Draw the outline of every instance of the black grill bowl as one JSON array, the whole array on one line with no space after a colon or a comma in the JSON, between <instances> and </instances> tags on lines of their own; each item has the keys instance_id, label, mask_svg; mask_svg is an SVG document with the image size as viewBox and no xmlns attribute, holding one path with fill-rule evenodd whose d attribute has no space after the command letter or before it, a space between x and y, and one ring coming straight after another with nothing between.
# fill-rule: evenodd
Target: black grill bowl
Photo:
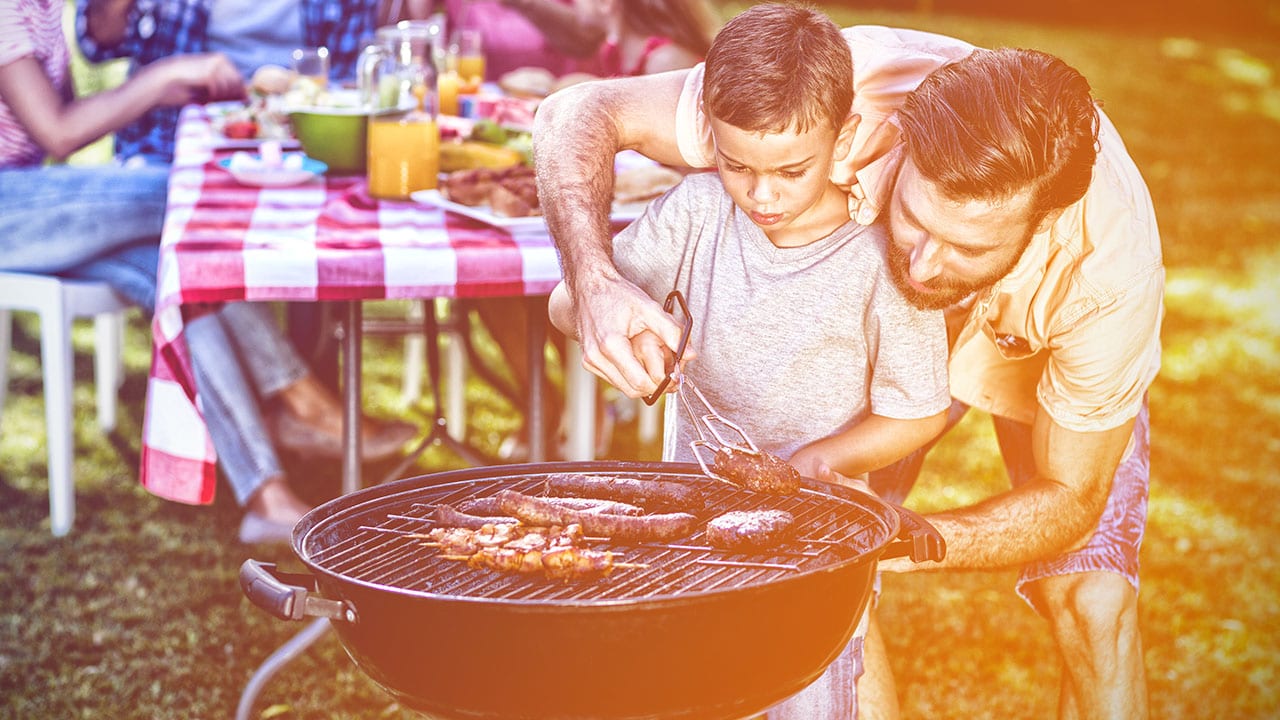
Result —
<instances>
[{"instance_id":1,"label":"black grill bowl","mask_svg":"<svg viewBox=\"0 0 1280 720\"><path fill-rule=\"evenodd\" d=\"M242 586L253 601L281 618L302 619L306 614L328 615L351 659L404 705L433 718L608 720L652 718L734 719L748 717L801 690L818 677L847 644L870 597L876 562L900 533L898 509L871 496L807 479L804 488L860 514L859 546L841 548L800 571L751 572L723 586L610 596L539 578L498 578L496 588L484 593L452 594L453 580L419 579L420 569L402 570L403 562L378 558L344 562L343 544L403 513L415 503L439 502L444 494L529 484L551 471L610 475L658 474L664 479L706 481L695 464L588 462L486 467L415 477L352 493L315 508L294 528L293 548L312 573L316 591L265 581L261 563L249 560L242 571ZM460 573L483 573L458 563ZM621 569L603 583L621 578Z\"/></svg>"}]
</instances>

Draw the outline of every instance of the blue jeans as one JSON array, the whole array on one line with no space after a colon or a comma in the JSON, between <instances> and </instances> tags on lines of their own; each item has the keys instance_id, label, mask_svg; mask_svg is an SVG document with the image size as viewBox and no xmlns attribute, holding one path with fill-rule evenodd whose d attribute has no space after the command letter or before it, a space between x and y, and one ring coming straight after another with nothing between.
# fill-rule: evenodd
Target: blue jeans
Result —
<instances>
[{"instance_id":1,"label":"blue jeans","mask_svg":"<svg viewBox=\"0 0 1280 720\"><path fill-rule=\"evenodd\" d=\"M160 233L166 201L169 166L153 164L127 168L116 166L61 166L0 170L0 269L52 274L106 282L149 316L154 314ZM259 398L268 399L309 372L265 306L252 303L232 303L189 324L185 334L205 417L219 461L239 504L244 505L265 480L284 474L262 416Z\"/></svg>"},{"instance_id":2,"label":"blue jeans","mask_svg":"<svg viewBox=\"0 0 1280 720\"><path fill-rule=\"evenodd\" d=\"M261 406L289 385L303 378L309 371L283 333L267 305L252 301L226 304L220 310L189 321L184 334L192 360L195 379L202 402L201 407L223 471L239 504L244 506L262 484L273 477L282 477L284 472L262 413Z\"/></svg>"},{"instance_id":3,"label":"blue jeans","mask_svg":"<svg viewBox=\"0 0 1280 720\"><path fill-rule=\"evenodd\" d=\"M1024 565L1021 569L1016 588L1019 595L1034 609L1043 614L1046 609L1036 606L1027 591L1027 584L1050 577L1096 571L1114 572L1127 579L1137 592L1139 585L1139 552L1145 529L1150 471L1149 412L1145 399L1134 425L1129 451L1117 467L1105 508L1089 540L1083 547ZM1036 475L1031 445L1031 425L993 416L997 439L1012 486L1017 487L1031 480ZM917 478L930 444L892 465L871 473L869 481L872 488L883 500L901 505ZM954 401L949 413L947 429L957 424L969 408L961 402Z\"/></svg>"},{"instance_id":4,"label":"blue jeans","mask_svg":"<svg viewBox=\"0 0 1280 720\"><path fill-rule=\"evenodd\" d=\"M168 166L147 166L132 168L113 166L82 167L59 165L53 166L0 170L0 269L41 273L58 273L143 241L157 242L161 232L167 196Z\"/></svg>"}]
</instances>

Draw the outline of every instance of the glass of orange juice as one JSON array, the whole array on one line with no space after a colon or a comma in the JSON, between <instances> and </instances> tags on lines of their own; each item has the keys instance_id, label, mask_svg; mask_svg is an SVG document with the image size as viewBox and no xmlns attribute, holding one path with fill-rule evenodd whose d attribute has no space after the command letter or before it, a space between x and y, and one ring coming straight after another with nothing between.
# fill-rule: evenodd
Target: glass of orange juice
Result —
<instances>
[{"instance_id":1,"label":"glass of orange juice","mask_svg":"<svg viewBox=\"0 0 1280 720\"><path fill-rule=\"evenodd\" d=\"M423 84L416 84L413 91L419 100L419 108L407 112L369 117L367 144L367 172L369 192L375 197L387 199L408 199L412 192L436 188L438 183L439 153L440 136L432 105L427 99L429 92Z\"/></svg>"},{"instance_id":2,"label":"glass of orange juice","mask_svg":"<svg viewBox=\"0 0 1280 720\"><path fill-rule=\"evenodd\" d=\"M473 94L478 92L484 79L485 69L485 62L481 32L475 29L460 29L454 35L449 51L450 56L449 69L455 69L461 81L459 91L464 94Z\"/></svg>"},{"instance_id":3,"label":"glass of orange juice","mask_svg":"<svg viewBox=\"0 0 1280 720\"><path fill-rule=\"evenodd\" d=\"M437 89L439 101L439 113L454 116L459 115L459 102L458 98L461 81L457 71L453 69L447 69L439 73L437 81Z\"/></svg>"}]
</instances>

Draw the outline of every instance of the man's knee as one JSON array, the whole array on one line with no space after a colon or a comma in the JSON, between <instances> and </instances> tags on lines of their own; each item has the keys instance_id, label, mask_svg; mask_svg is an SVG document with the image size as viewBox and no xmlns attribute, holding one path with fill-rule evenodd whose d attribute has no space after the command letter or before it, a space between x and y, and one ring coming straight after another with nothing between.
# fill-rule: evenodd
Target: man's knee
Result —
<instances>
[{"instance_id":1,"label":"man's knee","mask_svg":"<svg viewBox=\"0 0 1280 720\"><path fill-rule=\"evenodd\" d=\"M1136 630L1137 595L1134 589L1124 577L1111 572L1086 572L1042 580L1035 584L1034 592L1037 600L1052 628L1054 635L1064 652L1076 651L1091 652L1110 646L1115 647L1121 643L1123 634Z\"/></svg>"}]
</instances>

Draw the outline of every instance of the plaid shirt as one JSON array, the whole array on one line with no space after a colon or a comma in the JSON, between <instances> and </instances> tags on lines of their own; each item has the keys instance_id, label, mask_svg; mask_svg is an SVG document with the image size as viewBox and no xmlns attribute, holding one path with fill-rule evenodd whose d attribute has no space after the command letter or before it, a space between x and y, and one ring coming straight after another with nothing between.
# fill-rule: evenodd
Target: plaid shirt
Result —
<instances>
[{"instance_id":1,"label":"plaid shirt","mask_svg":"<svg viewBox=\"0 0 1280 720\"><path fill-rule=\"evenodd\" d=\"M128 14L126 37L114 47L101 46L88 36L86 15L93 0L77 0L77 36L84 55L93 63L128 56L138 67L172 55L207 51L207 33L212 0L136 0ZM330 52L331 73L334 78L351 78L363 43L374 36L379 0L300 0L303 42L309 46L326 46ZM138 154L171 162L179 108L165 107L151 110L116 133L116 149L118 157L129 158Z\"/></svg>"}]
</instances>

